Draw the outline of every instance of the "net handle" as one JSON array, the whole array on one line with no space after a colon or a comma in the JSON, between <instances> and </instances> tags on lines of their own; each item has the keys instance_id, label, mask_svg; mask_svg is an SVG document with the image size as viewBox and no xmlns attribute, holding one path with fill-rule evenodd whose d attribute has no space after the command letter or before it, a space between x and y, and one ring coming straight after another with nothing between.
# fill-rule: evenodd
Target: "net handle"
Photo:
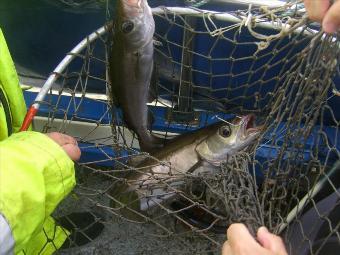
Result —
<instances>
[{"instance_id":1,"label":"net handle","mask_svg":"<svg viewBox=\"0 0 340 255\"><path fill-rule=\"evenodd\" d=\"M286 218L286 221L280 225L278 232L278 234L281 234L286 227L301 213L306 206L322 189L326 184L331 177L340 169L340 161L339 161L331 168L330 172L326 173L307 193L300 201L288 214Z\"/></svg>"}]
</instances>

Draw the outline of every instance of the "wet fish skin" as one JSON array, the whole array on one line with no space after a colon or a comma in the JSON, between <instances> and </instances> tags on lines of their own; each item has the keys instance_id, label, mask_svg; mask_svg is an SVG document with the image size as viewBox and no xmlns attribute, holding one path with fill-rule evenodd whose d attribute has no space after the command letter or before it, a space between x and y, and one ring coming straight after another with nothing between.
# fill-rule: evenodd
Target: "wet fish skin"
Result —
<instances>
[{"instance_id":1,"label":"wet fish skin","mask_svg":"<svg viewBox=\"0 0 340 255\"><path fill-rule=\"evenodd\" d=\"M114 22L112 47L110 53L109 68L113 99L116 104L122 108L124 120L128 128L136 133L139 139L140 146L143 151L150 151L155 148L162 147L162 143L161 139L154 137L148 130L149 121L147 104L149 96L149 89L153 68L153 55L154 51L153 40L153 36L155 29L155 25L151 10L146 0L119 0L116 7L117 12Z\"/></svg>"},{"instance_id":2,"label":"wet fish skin","mask_svg":"<svg viewBox=\"0 0 340 255\"><path fill-rule=\"evenodd\" d=\"M253 127L254 116L248 115L238 119L236 119L230 124L223 122L219 122L204 128L179 136L168 143L164 148L153 154L154 159L150 157L136 167L137 171L127 177L127 182L124 188L120 187L114 194L125 200L127 196L134 196L134 201L131 205L136 210L144 211L158 203L171 198L176 194L173 190L180 190L183 183L183 175L189 173L196 174L203 172L212 172L219 167L220 163L227 160L229 156L231 156L244 149L249 145L254 142L261 132L261 127ZM159 165L159 161L166 162ZM137 192L139 199L135 197Z\"/></svg>"}]
</instances>

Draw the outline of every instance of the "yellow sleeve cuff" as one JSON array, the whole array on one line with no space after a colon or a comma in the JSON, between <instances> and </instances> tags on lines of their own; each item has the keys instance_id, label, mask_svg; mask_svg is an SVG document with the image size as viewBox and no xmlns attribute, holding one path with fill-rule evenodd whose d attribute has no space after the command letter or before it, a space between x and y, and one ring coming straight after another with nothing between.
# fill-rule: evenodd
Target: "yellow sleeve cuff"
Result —
<instances>
[{"instance_id":1,"label":"yellow sleeve cuff","mask_svg":"<svg viewBox=\"0 0 340 255\"><path fill-rule=\"evenodd\" d=\"M75 184L74 164L61 147L45 135L37 132L28 131L14 134L0 143L0 210L7 219L11 227L14 238L16 242L16 251L23 249L30 238L40 232L43 224L59 203L71 191Z\"/></svg>"}]
</instances>

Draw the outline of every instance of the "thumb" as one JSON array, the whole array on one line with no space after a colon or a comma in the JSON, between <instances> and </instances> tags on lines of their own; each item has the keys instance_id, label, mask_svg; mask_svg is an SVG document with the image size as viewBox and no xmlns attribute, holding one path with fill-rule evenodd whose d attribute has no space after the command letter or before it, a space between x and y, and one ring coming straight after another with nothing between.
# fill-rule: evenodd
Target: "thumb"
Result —
<instances>
[{"instance_id":1,"label":"thumb","mask_svg":"<svg viewBox=\"0 0 340 255\"><path fill-rule=\"evenodd\" d=\"M330 1L324 0L304 0L304 2L308 15L308 17L312 20L321 22L328 9L330 5Z\"/></svg>"},{"instance_id":2,"label":"thumb","mask_svg":"<svg viewBox=\"0 0 340 255\"><path fill-rule=\"evenodd\" d=\"M287 255L287 252L284 244L282 239L278 236L271 233L270 233L266 227L260 227L258 230L257 235L257 239L264 248L269 250L273 252L278 255Z\"/></svg>"},{"instance_id":3,"label":"thumb","mask_svg":"<svg viewBox=\"0 0 340 255\"><path fill-rule=\"evenodd\" d=\"M81 153L80 149L77 145L71 144L65 144L67 145L63 145L62 147L69 157L74 161L76 161L80 159Z\"/></svg>"},{"instance_id":4,"label":"thumb","mask_svg":"<svg viewBox=\"0 0 340 255\"><path fill-rule=\"evenodd\" d=\"M227 233L228 244L230 245L230 249L236 253L234 254L262 254L258 252L257 251L262 248L261 247L250 233L247 228L244 224L236 223L234 223L228 228Z\"/></svg>"},{"instance_id":5,"label":"thumb","mask_svg":"<svg viewBox=\"0 0 340 255\"><path fill-rule=\"evenodd\" d=\"M338 0L330 7L323 20L323 27L324 31L328 33L332 33L337 32L337 31L340 27L340 14L339 16L340 8L340 1Z\"/></svg>"}]
</instances>

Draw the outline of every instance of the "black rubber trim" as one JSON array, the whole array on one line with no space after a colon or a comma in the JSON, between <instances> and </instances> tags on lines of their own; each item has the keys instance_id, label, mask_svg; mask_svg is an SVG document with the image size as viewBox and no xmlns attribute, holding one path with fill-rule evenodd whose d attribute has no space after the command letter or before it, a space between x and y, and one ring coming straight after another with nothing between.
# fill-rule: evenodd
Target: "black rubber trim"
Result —
<instances>
[{"instance_id":1,"label":"black rubber trim","mask_svg":"<svg viewBox=\"0 0 340 255\"><path fill-rule=\"evenodd\" d=\"M12 124L12 120L10 112L10 108L4 93L2 89L0 87L0 102L3 106L5 114L7 127L8 132L8 136L9 136L13 133Z\"/></svg>"}]
</instances>

